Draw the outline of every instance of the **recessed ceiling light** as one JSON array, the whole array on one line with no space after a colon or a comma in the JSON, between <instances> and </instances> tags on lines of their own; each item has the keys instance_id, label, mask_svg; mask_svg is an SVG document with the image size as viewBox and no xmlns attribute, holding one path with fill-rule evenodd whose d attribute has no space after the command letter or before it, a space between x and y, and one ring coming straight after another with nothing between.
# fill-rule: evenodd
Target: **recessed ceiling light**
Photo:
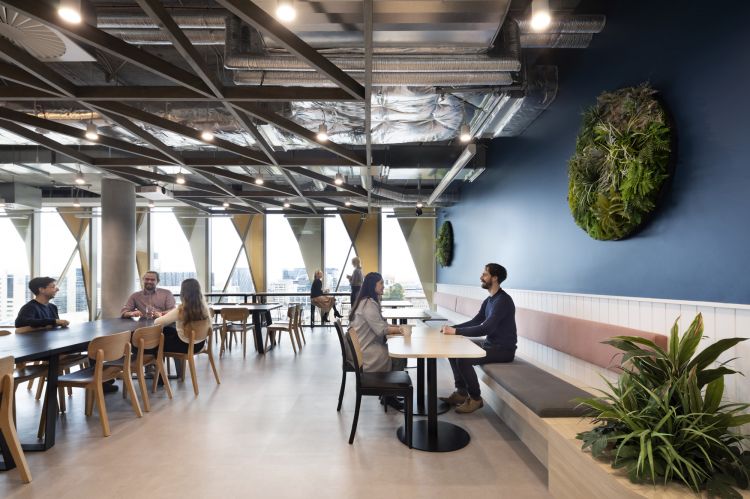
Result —
<instances>
[{"instance_id":1,"label":"recessed ceiling light","mask_svg":"<svg viewBox=\"0 0 750 499\"><path fill-rule=\"evenodd\" d=\"M466 124L464 124L460 126L459 137L460 141L465 143L471 141L472 137L469 126Z\"/></svg>"},{"instance_id":2,"label":"recessed ceiling light","mask_svg":"<svg viewBox=\"0 0 750 499\"><path fill-rule=\"evenodd\" d=\"M263 185L264 183L264 181L262 177L257 177L255 180L255 184L258 185Z\"/></svg>"},{"instance_id":3,"label":"recessed ceiling light","mask_svg":"<svg viewBox=\"0 0 750 499\"><path fill-rule=\"evenodd\" d=\"M276 16L279 21L286 23L292 22L296 17L296 10L293 4L290 0L279 0L276 10Z\"/></svg>"},{"instance_id":4,"label":"recessed ceiling light","mask_svg":"<svg viewBox=\"0 0 750 499\"><path fill-rule=\"evenodd\" d=\"M58 11L58 15L65 21L72 24L80 24L82 21L81 11L80 10L81 4L80 0L60 0Z\"/></svg>"},{"instance_id":5,"label":"recessed ceiling light","mask_svg":"<svg viewBox=\"0 0 750 499\"><path fill-rule=\"evenodd\" d=\"M542 31L548 28L551 22L551 18L548 0L532 0L531 9L532 9L531 26L534 31Z\"/></svg>"},{"instance_id":6,"label":"recessed ceiling light","mask_svg":"<svg viewBox=\"0 0 750 499\"><path fill-rule=\"evenodd\" d=\"M337 173L335 176L334 181L335 185L339 186L344 184L344 177L340 174L342 173Z\"/></svg>"},{"instance_id":7,"label":"recessed ceiling light","mask_svg":"<svg viewBox=\"0 0 750 499\"><path fill-rule=\"evenodd\" d=\"M204 129L201 133L201 139L204 141L209 142L214 140L214 136L213 132L209 129Z\"/></svg>"},{"instance_id":8,"label":"recessed ceiling light","mask_svg":"<svg viewBox=\"0 0 750 499\"><path fill-rule=\"evenodd\" d=\"M182 185L186 184L186 180L183 174L182 173L178 173L176 177L176 183Z\"/></svg>"},{"instance_id":9,"label":"recessed ceiling light","mask_svg":"<svg viewBox=\"0 0 750 499\"><path fill-rule=\"evenodd\" d=\"M325 124L321 124L320 123L318 132L316 136L316 137L319 142L327 142L329 138L329 136L327 131L327 127Z\"/></svg>"},{"instance_id":10,"label":"recessed ceiling light","mask_svg":"<svg viewBox=\"0 0 750 499\"><path fill-rule=\"evenodd\" d=\"M86 129L85 136L88 140L92 141L96 141L100 138L99 137L98 131L96 125L95 125L91 122L87 124Z\"/></svg>"}]
</instances>

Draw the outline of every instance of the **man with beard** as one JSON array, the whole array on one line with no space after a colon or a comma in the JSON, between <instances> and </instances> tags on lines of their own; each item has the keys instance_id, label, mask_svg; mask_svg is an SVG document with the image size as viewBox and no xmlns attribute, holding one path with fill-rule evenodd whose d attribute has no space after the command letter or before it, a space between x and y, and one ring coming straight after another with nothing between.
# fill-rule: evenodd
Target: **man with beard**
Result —
<instances>
[{"instance_id":1,"label":"man with beard","mask_svg":"<svg viewBox=\"0 0 750 499\"><path fill-rule=\"evenodd\" d=\"M148 319L154 319L161 316L175 307L175 300L173 295L169 290L157 287L159 280L159 273L149 270L143 276L143 289L132 294L121 311L121 316L124 318L142 317Z\"/></svg>"},{"instance_id":2,"label":"man with beard","mask_svg":"<svg viewBox=\"0 0 750 499\"><path fill-rule=\"evenodd\" d=\"M517 339L515 319L515 308L513 300L499 285L507 278L507 270L497 263L489 263L485 267L480 279L482 288L488 290L490 296L484 300L478 313L474 318L467 322L453 326L443 326L442 333L448 335L460 335L470 337L479 337L486 336L484 340L472 340L486 351L486 356L482 358L453 358L449 359L454 376L456 390L449 397L439 397L443 401L456 406L456 413L472 413L483 406L478 379L473 366L490 363L507 363L513 361L516 348Z\"/></svg>"}]
</instances>

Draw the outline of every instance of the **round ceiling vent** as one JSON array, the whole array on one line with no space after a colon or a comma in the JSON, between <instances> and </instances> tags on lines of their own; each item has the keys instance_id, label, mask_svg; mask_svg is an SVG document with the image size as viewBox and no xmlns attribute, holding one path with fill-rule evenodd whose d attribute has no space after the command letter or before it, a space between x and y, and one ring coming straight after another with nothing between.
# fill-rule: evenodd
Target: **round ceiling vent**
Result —
<instances>
[{"instance_id":1,"label":"round ceiling vent","mask_svg":"<svg viewBox=\"0 0 750 499\"><path fill-rule=\"evenodd\" d=\"M63 40L51 29L37 21L29 18L7 7L0 7L0 35L7 38L20 47L26 50L35 57L41 60L58 58L64 55L66 51L66 46Z\"/></svg>"}]
</instances>

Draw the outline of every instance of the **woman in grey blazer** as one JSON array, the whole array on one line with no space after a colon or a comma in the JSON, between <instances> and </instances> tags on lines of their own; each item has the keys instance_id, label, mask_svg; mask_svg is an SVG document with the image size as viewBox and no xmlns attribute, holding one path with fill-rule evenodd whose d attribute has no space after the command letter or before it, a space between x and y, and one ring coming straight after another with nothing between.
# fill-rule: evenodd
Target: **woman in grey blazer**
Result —
<instances>
[{"instance_id":1,"label":"woman in grey blazer","mask_svg":"<svg viewBox=\"0 0 750 499\"><path fill-rule=\"evenodd\" d=\"M350 314L350 322L349 326L357 331L362 351L364 372L382 372L394 370L404 370L406 363L406 359L392 359L389 355L386 343L386 334L401 334L400 326L389 325L381 313L380 300L385 286L381 274L372 271L365 276L359 294Z\"/></svg>"}]
</instances>

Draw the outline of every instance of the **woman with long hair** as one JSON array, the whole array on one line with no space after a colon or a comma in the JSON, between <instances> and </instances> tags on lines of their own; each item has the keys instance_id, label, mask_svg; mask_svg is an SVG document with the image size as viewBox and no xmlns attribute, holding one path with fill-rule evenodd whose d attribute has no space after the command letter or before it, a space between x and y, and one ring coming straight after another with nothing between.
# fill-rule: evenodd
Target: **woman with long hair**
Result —
<instances>
[{"instance_id":1,"label":"woman with long hair","mask_svg":"<svg viewBox=\"0 0 750 499\"><path fill-rule=\"evenodd\" d=\"M382 315L380 301L385 286L381 274L374 272L366 274L356 301L351 310L349 326L357 331L363 355L363 371L368 372L382 372L394 370L403 370L406 364L406 359L393 359L389 356L386 344L386 334L398 334L402 331L399 326L389 325Z\"/></svg>"},{"instance_id":2,"label":"woman with long hair","mask_svg":"<svg viewBox=\"0 0 750 499\"><path fill-rule=\"evenodd\" d=\"M211 328L211 315L202 293L199 281L189 278L182 281L180 293L181 304L167 313L155 319L154 324L160 324L167 325L176 322L176 334L165 334L164 351L169 352L186 353L189 345L189 334L191 330L205 330ZM205 340L195 344L194 351L198 352L204 347Z\"/></svg>"},{"instance_id":3,"label":"woman with long hair","mask_svg":"<svg viewBox=\"0 0 750 499\"><path fill-rule=\"evenodd\" d=\"M314 279L311 288L311 302L321 310L322 321L327 322L328 315L331 309L333 309L336 318L341 318L342 316L336 307L336 297L324 294L327 292L323 290L323 282L322 284L323 272L319 269L314 272Z\"/></svg>"}]
</instances>

